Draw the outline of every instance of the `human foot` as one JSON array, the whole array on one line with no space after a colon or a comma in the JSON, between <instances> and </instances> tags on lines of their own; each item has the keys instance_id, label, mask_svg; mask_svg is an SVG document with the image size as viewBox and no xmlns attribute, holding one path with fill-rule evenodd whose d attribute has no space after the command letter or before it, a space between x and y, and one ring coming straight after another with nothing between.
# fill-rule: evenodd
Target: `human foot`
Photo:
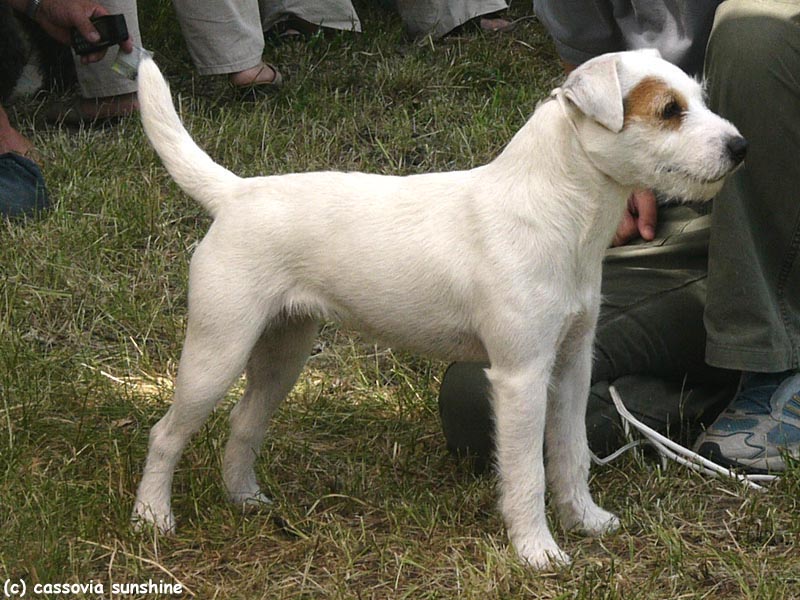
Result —
<instances>
[{"instance_id":1,"label":"human foot","mask_svg":"<svg viewBox=\"0 0 800 600\"><path fill-rule=\"evenodd\" d=\"M740 390L731 403L698 439L695 445L699 454L724 466L754 473L777 472L785 470L784 456L800 457L800 372L791 371L771 374L745 373Z\"/></svg>"},{"instance_id":2,"label":"human foot","mask_svg":"<svg viewBox=\"0 0 800 600\"><path fill-rule=\"evenodd\" d=\"M43 176L37 162L39 162L32 143L15 129L11 125L4 109L0 105L0 161L2 161L2 177L0 177L0 217L12 219L31 217L46 210L49 206L49 200Z\"/></svg>"},{"instance_id":3,"label":"human foot","mask_svg":"<svg viewBox=\"0 0 800 600\"><path fill-rule=\"evenodd\" d=\"M129 116L138 111L138 101L135 93L128 93L119 95L94 98L81 98L52 104L46 113L45 118L48 122L77 127L81 125L104 123Z\"/></svg>"},{"instance_id":4,"label":"human foot","mask_svg":"<svg viewBox=\"0 0 800 600\"><path fill-rule=\"evenodd\" d=\"M232 86L238 89L243 90L253 89L257 87L270 88L274 89L280 87L282 83L282 74L273 66L263 62L251 68L228 75Z\"/></svg>"},{"instance_id":5,"label":"human foot","mask_svg":"<svg viewBox=\"0 0 800 600\"><path fill-rule=\"evenodd\" d=\"M514 26L513 22L496 15L487 15L479 18L479 25L482 30L488 32L507 32L512 30Z\"/></svg>"},{"instance_id":6,"label":"human foot","mask_svg":"<svg viewBox=\"0 0 800 600\"><path fill-rule=\"evenodd\" d=\"M1 106L0 109L0 155L11 152L28 157L34 152L34 146L30 141L11 126L7 114Z\"/></svg>"}]
</instances>

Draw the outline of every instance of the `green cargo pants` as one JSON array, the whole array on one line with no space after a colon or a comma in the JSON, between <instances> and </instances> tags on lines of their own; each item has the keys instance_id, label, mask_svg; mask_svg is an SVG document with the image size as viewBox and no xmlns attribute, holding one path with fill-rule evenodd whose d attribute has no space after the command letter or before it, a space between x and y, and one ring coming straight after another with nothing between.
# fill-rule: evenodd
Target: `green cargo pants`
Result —
<instances>
[{"instance_id":1,"label":"green cargo pants","mask_svg":"<svg viewBox=\"0 0 800 600\"><path fill-rule=\"evenodd\" d=\"M719 7L706 56L706 74L711 108L735 123L750 144L745 168L734 175L715 201L709 255L708 295L705 321L708 337L706 360L711 364L728 368L762 372L777 372L800 367L800 0L728 0Z\"/></svg>"}]
</instances>

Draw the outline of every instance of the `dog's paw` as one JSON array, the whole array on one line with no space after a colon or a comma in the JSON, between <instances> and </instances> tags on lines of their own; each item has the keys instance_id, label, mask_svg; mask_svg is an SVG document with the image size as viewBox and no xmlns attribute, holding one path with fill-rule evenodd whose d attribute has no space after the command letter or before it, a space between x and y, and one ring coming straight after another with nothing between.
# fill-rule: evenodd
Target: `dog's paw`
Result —
<instances>
[{"instance_id":1,"label":"dog's paw","mask_svg":"<svg viewBox=\"0 0 800 600\"><path fill-rule=\"evenodd\" d=\"M134 509L131 519L132 524L135 531L142 531L150 527L154 528L164 535L171 535L175 533L176 529L176 522L171 510L162 511L156 511L149 506L137 502Z\"/></svg>"},{"instance_id":2,"label":"dog's paw","mask_svg":"<svg viewBox=\"0 0 800 600\"><path fill-rule=\"evenodd\" d=\"M542 570L555 569L567 566L571 563L571 559L569 555L562 551L555 542L543 543L536 541L524 541L520 543L513 543L519 557L526 565L531 567L536 570Z\"/></svg>"},{"instance_id":3,"label":"dog's paw","mask_svg":"<svg viewBox=\"0 0 800 600\"><path fill-rule=\"evenodd\" d=\"M256 493L251 492L230 494L229 497L229 501L243 512L247 512L259 510L273 505L273 501L267 496L258 490Z\"/></svg>"},{"instance_id":4,"label":"dog's paw","mask_svg":"<svg viewBox=\"0 0 800 600\"><path fill-rule=\"evenodd\" d=\"M620 522L616 515L597 506L594 505L585 509L580 512L574 512L570 511L564 518L564 526L568 529L574 529L588 536L597 537L619 530Z\"/></svg>"}]
</instances>

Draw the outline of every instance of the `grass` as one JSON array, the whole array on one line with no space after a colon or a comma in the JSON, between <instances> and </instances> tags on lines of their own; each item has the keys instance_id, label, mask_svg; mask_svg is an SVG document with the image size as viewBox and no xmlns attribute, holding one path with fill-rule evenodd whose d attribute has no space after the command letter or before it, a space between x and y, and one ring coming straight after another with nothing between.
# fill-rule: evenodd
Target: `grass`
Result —
<instances>
[{"instance_id":1,"label":"grass","mask_svg":"<svg viewBox=\"0 0 800 600\"><path fill-rule=\"evenodd\" d=\"M187 267L190 254L210 222L202 210L175 187L149 147L135 118L108 130L68 131L38 126L39 106L18 107L17 123L40 148L55 209L40 221L0 226L0 578L45 583L180 581L197 598L796 598L800 560L795 548L800 528L800 471L794 467L764 495L633 457L594 472L593 487L601 503L622 515L623 531L597 541L555 530L557 539L576 560L569 569L534 574L516 562L497 512L493 477L477 476L446 453L438 421L436 397L444 365L374 346L329 324L299 383L273 423L257 470L276 505L258 514L242 515L225 503L219 470L229 408L242 388L235 389L188 448L176 474L174 504L180 531L172 538L132 532L128 519L146 450L148 431L168 407L184 328ZM360 9L366 32L267 47L266 56L289 76L282 94L250 104L233 99L222 79L196 77L168 3L139 2L146 46L154 50L177 95L188 128L214 158L241 175L323 169L349 169L398 174L473 167L491 159L559 79L557 60L541 25L527 18L511 36L488 36L469 31L445 41L419 45L406 42L395 16L366 5ZM514 5L512 15L524 17L528 6Z\"/></svg>"}]
</instances>

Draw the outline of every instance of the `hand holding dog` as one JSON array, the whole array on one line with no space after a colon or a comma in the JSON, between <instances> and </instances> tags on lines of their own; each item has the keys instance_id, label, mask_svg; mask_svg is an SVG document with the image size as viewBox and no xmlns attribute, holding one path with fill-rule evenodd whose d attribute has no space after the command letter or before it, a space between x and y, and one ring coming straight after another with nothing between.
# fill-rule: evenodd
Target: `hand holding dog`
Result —
<instances>
[{"instance_id":1,"label":"hand holding dog","mask_svg":"<svg viewBox=\"0 0 800 600\"><path fill-rule=\"evenodd\" d=\"M655 195L652 190L636 190L630 196L624 214L615 234L612 243L613 248L627 244L638 236L647 241L653 240L655 236L655 228L657 221L657 207Z\"/></svg>"}]
</instances>

